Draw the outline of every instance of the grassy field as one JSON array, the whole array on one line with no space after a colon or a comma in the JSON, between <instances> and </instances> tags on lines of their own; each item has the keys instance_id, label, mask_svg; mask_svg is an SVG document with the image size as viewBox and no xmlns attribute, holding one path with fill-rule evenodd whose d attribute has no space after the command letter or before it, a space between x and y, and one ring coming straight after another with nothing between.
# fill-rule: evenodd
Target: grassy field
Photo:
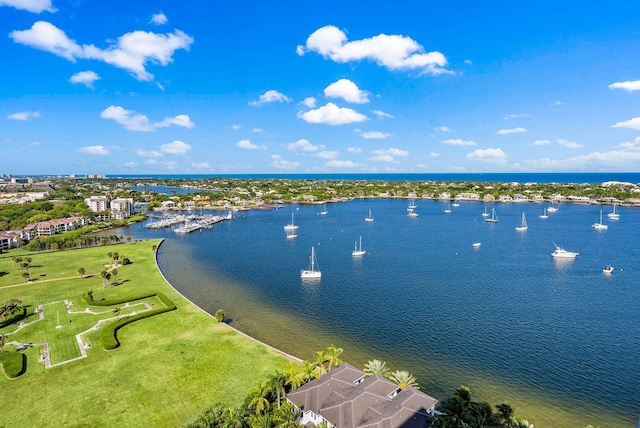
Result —
<instances>
[{"instance_id":1,"label":"grassy field","mask_svg":"<svg viewBox=\"0 0 640 428\"><path fill-rule=\"evenodd\" d=\"M52 364L80 356L75 335L88 329L100 319L115 317L111 307L91 307L97 314L68 314L63 300L71 301L72 312L83 312L87 306L81 295L92 289L95 299L129 298L155 292L162 292L177 305L177 310L148 318L126 326L117 333L121 347L109 352L103 350L100 340L100 329L86 333L82 339L88 344L87 357L48 369L39 360L43 351L39 345L25 349L28 363L26 374L12 380L0 375L0 393L4 408L0 415L0 427L45 426L179 426L192 420L213 403L239 404L250 388L263 381L277 369L284 370L290 363L279 354L219 323L188 302L167 284L156 267L152 246L159 241L147 241L63 252L29 253L14 250L0 256L0 306L17 297L32 311L44 303L45 319L8 336L6 340L27 343L49 342ZM131 260L133 264L118 267L117 285L105 289L99 273L110 263L107 252L118 252ZM20 270L16 270L11 256L32 257L30 273L33 282L26 283ZM123 316L143 307L118 305ZM155 297L143 300L153 307L163 305ZM0 333L12 333L17 325L0 327ZM86 272L84 279L79 277L77 270L82 267ZM24 323L34 321L38 315L31 315ZM13 346L6 345L5 352L13 351Z\"/></svg>"}]
</instances>

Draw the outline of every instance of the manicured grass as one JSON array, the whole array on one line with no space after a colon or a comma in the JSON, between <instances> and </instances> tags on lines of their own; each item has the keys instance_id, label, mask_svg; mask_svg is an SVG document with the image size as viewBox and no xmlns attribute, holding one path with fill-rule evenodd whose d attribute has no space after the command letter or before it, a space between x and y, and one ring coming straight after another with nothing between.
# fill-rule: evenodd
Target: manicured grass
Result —
<instances>
[{"instance_id":1,"label":"manicured grass","mask_svg":"<svg viewBox=\"0 0 640 428\"><path fill-rule=\"evenodd\" d=\"M0 255L0 305L18 297L29 309L29 316L22 322L29 323L38 317L33 313L37 305L67 300L72 302L71 310L83 312L88 305L81 296L92 289L95 299L111 300L131 298L160 291L177 306L177 310L137 321L118 330L119 348L107 352L102 349L99 329L86 334L83 339L92 346L86 351L89 357L48 369L39 360L42 348L35 346L22 351L27 357L27 372L12 381L0 375L0 391L4 410L0 416L0 426L178 426L191 421L215 401L237 406L251 388L277 369L284 370L290 363L275 352L237 333L224 324L220 324L185 300L166 283L156 268L152 247L158 240L70 251L42 253L11 252ZM91 306L91 310L105 314L68 314L64 302L44 306L45 320L36 323L7 338L25 343L50 342L52 363L80 356L75 334L88 329L100 319L113 317L112 307ZM100 273L108 263L107 252L116 252L129 258L133 264L118 267L117 286L103 289ZM28 284L14 268L11 256L32 257L31 277L36 280ZM143 299L158 308L164 305L154 297ZM15 331L16 324L0 328L0 333ZM85 267L87 277L79 279L77 269ZM122 309L121 316L137 309L118 306ZM59 282L53 279L73 277ZM57 313L62 327L58 329ZM6 352L14 348L6 345Z\"/></svg>"}]
</instances>

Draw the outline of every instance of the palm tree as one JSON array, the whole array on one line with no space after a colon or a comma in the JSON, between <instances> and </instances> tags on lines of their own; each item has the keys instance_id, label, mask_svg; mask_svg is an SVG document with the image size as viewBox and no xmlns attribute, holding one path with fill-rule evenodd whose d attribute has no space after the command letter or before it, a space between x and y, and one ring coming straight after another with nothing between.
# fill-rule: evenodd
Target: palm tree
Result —
<instances>
[{"instance_id":1,"label":"palm tree","mask_svg":"<svg viewBox=\"0 0 640 428\"><path fill-rule=\"evenodd\" d=\"M255 415L261 415L265 411L269 409L270 403L267 397L269 397L271 391L265 383L265 385L259 384L258 386L250 389L250 398L248 408L255 412Z\"/></svg>"},{"instance_id":2,"label":"palm tree","mask_svg":"<svg viewBox=\"0 0 640 428\"><path fill-rule=\"evenodd\" d=\"M317 378L321 375L320 370L317 369L317 364L304 360L301 370L302 379L305 383Z\"/></svg>"},{"instance_id":3,"label":"palm tree","mask_svg":"<svg viewBox=\"0 0 640 428\"><path fill-rule=\"evenodd\" d=\"M89 296L90 301L94 301L93 291L91 290L90 289L87 293L88 298Z\"/></svg>"},{"instance_id":4,"label":"palm tree","mask_svg":"<svg viewBox=\"0 0 640 428\"><path fill-rule=\"evenodd\" d=\"M389 375L389 379L397 384L400 388L402 390L410 386L419 389L419 387L416 378L412 374L407 371L395 371Z\"/></svg>"},{"instance_id":5,"label":"palm tree","mask_svg":"<svg viewBox=\"0 0 640 428\"><path fill-rule=\"evenodd\" d=\"M300 367L292 365L287 370L285 373L286 378L285 382L285 386L289 386L290 390L295 390L301 386L303 381L304 372Z\"/></svg>"},{"instance_id":6,"label":"palm tree","mask_svg":"<svg viewBox=\"0 0 640 428\"><path fill-rule=\"evenodd\" d=\"M324 352L325 358L328 364L327 371L330 371L333 367L337 367L341 365L343 361L338 358L341 353L342 355L343 349L335 347L332 343L329 347L325 348Z\"/></svg>"},{"instance_id":7,"label":"palm tree","mask_svg":"<svg viewBox=\"0 0 640 428\"><path fill-rule=\"evenodd\" d=\"M470 415L469 422L471 426L484 427L496 427L500 426L500 419L499 415L494 413L491 405L487 402L481 402L477 403L473 402L475 403L471 403L470 410Z\"/></svg>"},{"instance_id":8,"label":"palm tree","mask_svg":"<svg viewBox=\"0 0 640 428\"><path fill-rule=\"evenodd\" d=\"M514 416L514 411L513 407L505 403L497 404L496 408L500 417L501 417L502 421L501 425L504 427L510 427L512 424Z\"/></svg>"},{"instance_id":9,"label":"palm tree","mask_svg":"<svg viewBox=\"0 0 640 428\"><path fill-rule=\"evenodd\" d=\"M111 264L112 260L113 253L111 252L109 252L108 251L107 256L109 260L109 264Z\"/></svg>"},{"instance_id":10,"label":"palm tree","mask_svg":"<svg viewBox=\"0 0 640 428\"><path fill-rule=\"evenodd\" d=\"M116 264L119 258L119 254L118 252L114 252L112 255L112 258Z\"/></svg>"},{"instance_id":11,"label":"palm tree","mask_svg":"<svg viewBox=\"0 0 640 428\"><path fill-rule=\"evenodd\" d=\"M370 375L376 374L382 376L387 377L389 373L389 369L386 365L386 362L375 359L366 363L364 368L364 372Z\"/></svg>"},{"instance_id":12,"label":"palm tree","mask_svg":"<svg viewBox=\"0 0 640 428\"><path fill-rule=\"evenodd\" d=\"M297 421L300 419L301 413L300 409L292 405L288 402L284 402L282 406L275 411L274 420L276 427L281 428L297 428L304 426Z\"/></svg>"},{"instance_id":13,"label":"palm tree","mask_svg":"<svg viewBox=\"0 0 640 428\"><path fill-rule=\"evenodd\" d=\"M24 272L23 271L22 276L25 280L27 282L29 282L30 278L30 276L28 272Z\"/></svg>"},{"instance_id":14,"label":"palm tree","mask_svg":"<svg viewBox=\"0 0 640 428\"><path fill-rule=\"evenodd\" d=\"M465 386L461 386L455 389L454 395L462 399L466 407L469 407L471 404L471 392L469 388Z\"/></svg>"},{"instance_id":15,"label":"palm tree","mask_svg":"<svg viewBox=\"0 0 640 428\"><path fill-rule=\"evenodd\" d=\"M107 284L107 288L109 288L111 284L110 282L111 278L111 274L110 273L106 273L105 278Z\"/></svg>"},{"instance_id":16,"label":"palm tree","mask_svg":"<svg viewBox=\"0 0 640 428\"><path fill-rule=\"evenodd\" d=\"M252 428L272 428L273 422L273 418L271 414L266 414L262 415L250 415L248 419L249 419L249 426Z\"/></svg>"},{"instance_id":17,"label":"palm tree","mask_svg":"<svg viewBox=\"0 0 640 428\"><path fill-rule=\"evenodd\" d=\"M319 371L319 376L326 374L327 371L324 365L324 364L326 360L324 349L320 351L316 351L315 354L316 360L315 358L314 364L313 362L315 368Z\"/></svg>"},{"instance_id":18,"label":"palm tree","mask_svg":"<svg viewBox=\"0 0 640 428\"><path fill-rule=\"evenodd\" d=\"M288 377L287 375L281 372L276 372L268 381L268 386L272 391L276 393L277 397L277 407L280 408L281 406L281 396L286 396L286 389L285 387Z\"/></svg>"},{"instance_id":19,"label":"palm tree","mask_svg":"<svg viewBox=\"0 0 640 428\"><path fill-rule=\"evenodd\" d=\"M103 289L107 288L106 287L106 283L107 271L102 271L100 274L100 275L102 279L103 285Z\"/></svg>"},{"instance_id":20,"label":"palm tree","mask_svg":"<svg viewBox=\"0 0 640 428\"><path fill-rule=\"evenodd\" d=\"M115 269L111 271L111 275L113 276L114 284L117 284L116 279L116 277L118 273L119 272Z\"/></svg>"},{"instance_id":21,"label":"palm tree","mask_svg":"<svg viewBox=\"0 0 640 428\"><path fill-rule=\"evenodd\" d=\"M82 268L79 268L77 272L78 272L81 278L83 278L83 277L85 273L85 269L81 267Z\"/></svg>"},{"instance_id":22,"label":"palm tree","mask_svg":"<svg viewBox=\"0 0 640 428\"><path fill-rule=\"evenodd\" d=\"M119 315L121 311L121 308L119 307L115 307L112 312L115 314L117 319L119 318Z\"/></svg>"},{"instance_id":23,"label":"palm tree","mask_svg":"<svg viewBox=\"0 0 640 428\"><path fill-rule=\"evenodd\" d=\"M0 334L0 353L3 353L3 349L5 344L5 336L4 334Z\"/></svg>"}]
</instances>

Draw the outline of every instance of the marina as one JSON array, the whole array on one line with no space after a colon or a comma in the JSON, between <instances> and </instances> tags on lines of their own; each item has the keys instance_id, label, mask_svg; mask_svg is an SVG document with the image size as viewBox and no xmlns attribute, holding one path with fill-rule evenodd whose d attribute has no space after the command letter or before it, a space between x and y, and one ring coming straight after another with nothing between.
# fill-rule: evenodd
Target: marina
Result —
<instances>
[{"instance_id":1,"label":"marina","mask_svg":"<svg viewBox=\"0 0 640 428\"><path fill-rule=\"evenodd\" d=\"M230 211L227 216L201 215L170 214L162 217L156 221L148 222L145 226L147 229L158 230L158 229L171 228L178 225L183 225L172 230L178 234L185 234L205 228L211 228L214 224L232 219L232 214Z\"/></svg>"}]
</instances>

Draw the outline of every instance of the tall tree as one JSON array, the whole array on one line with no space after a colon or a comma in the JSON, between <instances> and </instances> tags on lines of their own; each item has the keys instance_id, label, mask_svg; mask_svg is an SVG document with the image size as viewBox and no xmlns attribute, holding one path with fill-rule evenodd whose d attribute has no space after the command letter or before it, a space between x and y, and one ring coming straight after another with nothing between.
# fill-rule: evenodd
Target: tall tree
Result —
<instances>
[{"instance_id":1,"label":"tall tree","mask_svg":"<svg viewBox=\"0 0 640 428\"><path fill-rule=\"evenodd\" d=\"M328 364L327 371L330 371L332 368L340 366L342 364L342 360L339 359L339 357L343 352L343 348L338 348L333 344L332 344L324 350L325 359Z\"/></svg>"},{"instance_id":2,"label":"tall tree","mask_svg":"<svg viewBox=\"0 0 640 428\"><path fill-rule=\"evenodd\" d=\"M271 392L268 386L260 384L256 387L251 388L249 393L250 397L248 405L249 409L253 411L255 415L260 415L266 411L270 408L270 402L268 398Z\"/></svg>"},{"instance_id":3,"label":"tall tree","mask_svg":"<svg viewBox=\"0 0 640 428\"><path fill-rule=\"evenodd\" d=\"M81 267L81 268L77 269L79 270L77 271L81 278L83 278L85 273L85 269Z\"/></svg>"},{"instance_id":4,"label":"tall tree","mask_svg":"<svg viewBox=\"0 0 640 428\"><path fill-rule=\"evenodd\" d=\"M281 372L277 372L273 375L272 375L268 381L268 385L271 390L276 393L277 399L277 407L280 408L281 406L281 397L286 396L286 388L285 386L288 378L287 375Z\"/></svg>"},{"instance_id":5,"label":"tall tree","mask_svg":"<svg viewBox=\"0 0 640 428\"><path fill-rule=\"evenodd\" d=\"M375 359L368 361L365 365L364 372L370 375L376 374L382 376L387 377L389 373L389 369L386 365L386 362Z\"/></svg>"},{"instance_id":6,"label":"tall tree","mask_svg":"<svg viewBox=\"0 0 640 428\"><path fill-rule=\"evenodd\" d=\"M412 374L407 371L395 371L389 375L389 379L397 384L400 388L402 390L410 386L419 389L419 387L416 378Z\"/></svg>"}]
</instances>

